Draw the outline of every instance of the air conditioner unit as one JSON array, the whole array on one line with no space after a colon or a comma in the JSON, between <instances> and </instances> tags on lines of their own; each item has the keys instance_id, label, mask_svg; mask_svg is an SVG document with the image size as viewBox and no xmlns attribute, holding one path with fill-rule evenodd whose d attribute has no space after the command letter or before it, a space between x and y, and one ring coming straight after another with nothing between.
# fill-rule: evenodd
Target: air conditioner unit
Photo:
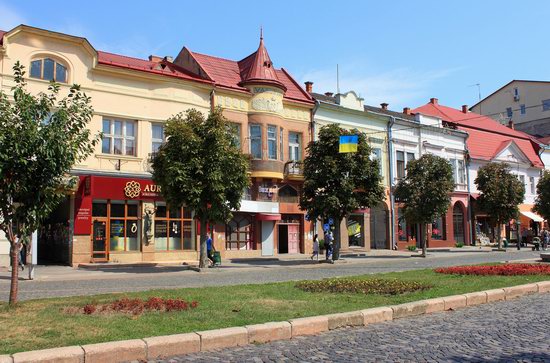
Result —
<instances>
[{"instance_id":1,"label":"air conditioner unit","mask_svg":"<svg viewBox=\"0 0 550 363\"><path fill-rule=\"evenodd\" d=\"M520 100L520 98L519 94L515 94L514 97L514 101L516 101L516 102Z\"/></svg>"}]
</instances>

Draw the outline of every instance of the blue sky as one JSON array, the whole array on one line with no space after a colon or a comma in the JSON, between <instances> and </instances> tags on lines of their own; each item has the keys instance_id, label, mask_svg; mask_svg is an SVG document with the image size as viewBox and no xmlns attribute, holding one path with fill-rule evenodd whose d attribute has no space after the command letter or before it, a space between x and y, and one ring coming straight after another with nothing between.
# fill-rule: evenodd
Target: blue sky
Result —
<instances>
[{"instance_id":1,"label":"blue sky","mask_svg":"<svg viewBox=\"0 0 550 363\"><path fill-rule=\"evenodd\" d=\"M217 1L60 1L48 2L3 0L0 4L0 29L6 30L20 23L86 37L96 49L144 58L151 54L175 56L184 45L197 52L238 60L255 51L259 40L259 27L263 26L266 45L276 67L285 67L300 83L311 79L317 92L336 91L336 63L340 68L340 91L355 90L372 106L387 101L392 109L399 110L404 106L415 107L427 102L430 97L438 97L441 103L456 107L477 102L478 90L473 84L481 83L482 98L512 79L550 80L547 16L550 12L550 2L542 1L373 1Z\"/></svg>"}]
</instances>

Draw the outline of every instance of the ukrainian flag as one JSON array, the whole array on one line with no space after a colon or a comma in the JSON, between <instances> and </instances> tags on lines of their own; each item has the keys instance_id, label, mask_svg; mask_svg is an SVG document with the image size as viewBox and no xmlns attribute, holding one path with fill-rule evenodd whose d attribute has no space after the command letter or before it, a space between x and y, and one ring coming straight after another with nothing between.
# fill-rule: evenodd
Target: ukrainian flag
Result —
<instances>
[{"instance_id":1,"label":"ukrainian flag","mask_svg":"<svg viewBox=\"0 0 550 363\"><path fill-rule=\"evenodd\" d=\"M358 135L348 135L344 136L340 136L339 145L339 153L352 153L357 152L358 146Z\"/></svg>"}]
</instances>

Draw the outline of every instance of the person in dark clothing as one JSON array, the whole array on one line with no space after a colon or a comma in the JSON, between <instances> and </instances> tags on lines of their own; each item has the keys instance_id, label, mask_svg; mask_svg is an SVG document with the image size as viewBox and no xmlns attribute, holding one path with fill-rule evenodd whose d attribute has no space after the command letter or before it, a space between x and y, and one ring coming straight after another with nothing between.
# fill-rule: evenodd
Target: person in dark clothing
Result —
<instances>
[{"instance_id":1,"label":"person in dark clothing","mask_svg":"<svg viewBox=\"0 0 550 363\"><path fill-rule=\"evenodd\" d=\"M213 252L215 252L215 248L214 248L212 239L209 233L208 232L206 241L207 251L207 256L211 263L211 267L215 265L215 261L214 257Z\"/></svg>"}]
</instances>

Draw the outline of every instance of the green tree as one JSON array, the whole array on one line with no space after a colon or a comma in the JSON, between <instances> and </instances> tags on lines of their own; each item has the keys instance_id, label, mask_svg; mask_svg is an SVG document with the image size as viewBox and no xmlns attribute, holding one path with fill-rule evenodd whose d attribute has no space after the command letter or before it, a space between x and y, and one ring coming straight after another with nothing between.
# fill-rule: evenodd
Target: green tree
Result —
<instances>
[{"instance_id":1,"label":"green tree","mask_svg":"<svg viewBox=\"0 0 550 363\"><path fill-rule=\"evenodd\" d=\"M340 222L356 209L373 207L384 199L384 190L379 169L379 160L372 160L372 150L367 141L367 135L356 130L345 130L337 124L330 124L320 128L317 141L311 142L307 148L307 156L304 161L304 183L302 192L300 196L300 207L307 212L312 220L320 219L325 221L330 218L334 218L336 239L334 257L338 258L340 239ZM339 138L344 135L358 135L358 150L354 153L339 153Z\"/></svg>"},{"instance_id":2,"label":"green tree","mask_svg":"<svg viewBox=\"0 0 550 363\"><path fill-rule=\"evenodd\" d=\"M479 168L475 183L480 193L478 200L479 208L488 214L493 225L497 227L497 236L498 248L501 249L501 225L513 219L518 219L519 211L518 205L524 201L525 187L523 183L514 175L510 171L509 165L505 163L495 162L491 162Z\"/></svg>"},{"instance_id":3,"label":"green tree","mask_svg":"<svg viewBox=\"0 0 550 363\"><path fill-rule=\"evenodd\" d=\"M90 131L87 127L93 113L90 103L90 98L81 92L79 85L73 85L70 89L68 96L58 101L59 85L51 82L47 93L32 95L26 90L25 73L24 68L18 61L13 68L15 85L12 89L11 100L5 92L0 92L0 228L5 234L10 244L10 255L12 267L9 303L13 305L17 302L19 249L23 240L27 239L38 227L40 223L48 216L64 197L69 173L72 167L92 153L99 137L93 138ZM73 183L77 181L69 179Z\"/></svg>"},{"instance_id":4,"label":"green tree","mask_svg":"<svg viewBox=\"0 0 550 363\"><path fill-rule=\"evenodd\" d=\"M542 176L537 184L537 195L533 209L533 211L537 213L547 220L550 220L550 171L545 170Z\"/></svg>"},{"instance_id":5,"label":"green tree","mask_svg":"<svg viewBox=\"0 0 550 363\"><path fill-rule=\"evenodd\" d=\"M206 117L200 112L194 109L175 115L166 122L165 133L167 140L152 158L153 179L161 188L163 196L172 207L185 206L193 210L196 218L200 221L200 257L199 268L207 267L206 235L207 231L207 223L226 222L232 217L231 211L239 209L243 192L250 182L248 176L249 159L240 151L235 142L234 131L222 114L221 108L217 108Z\"/></svg>"},{"instance_id":6,"label":"green tree","mask_svg":"<svg viewBox=\"0 0 550 363\"><path fill-rule=\"evenodd\" d=\"M451 195L455 186L451 164L445 158L430 154L425 154L418 159L408 163L406 176L399 181L395 189L396 200L404 204L403 209L404 216L408 223L421 224L423 229L422 256L426 257L427 237L427 226L447 212L451 201Z\"/></svg>"}]
</instances>

